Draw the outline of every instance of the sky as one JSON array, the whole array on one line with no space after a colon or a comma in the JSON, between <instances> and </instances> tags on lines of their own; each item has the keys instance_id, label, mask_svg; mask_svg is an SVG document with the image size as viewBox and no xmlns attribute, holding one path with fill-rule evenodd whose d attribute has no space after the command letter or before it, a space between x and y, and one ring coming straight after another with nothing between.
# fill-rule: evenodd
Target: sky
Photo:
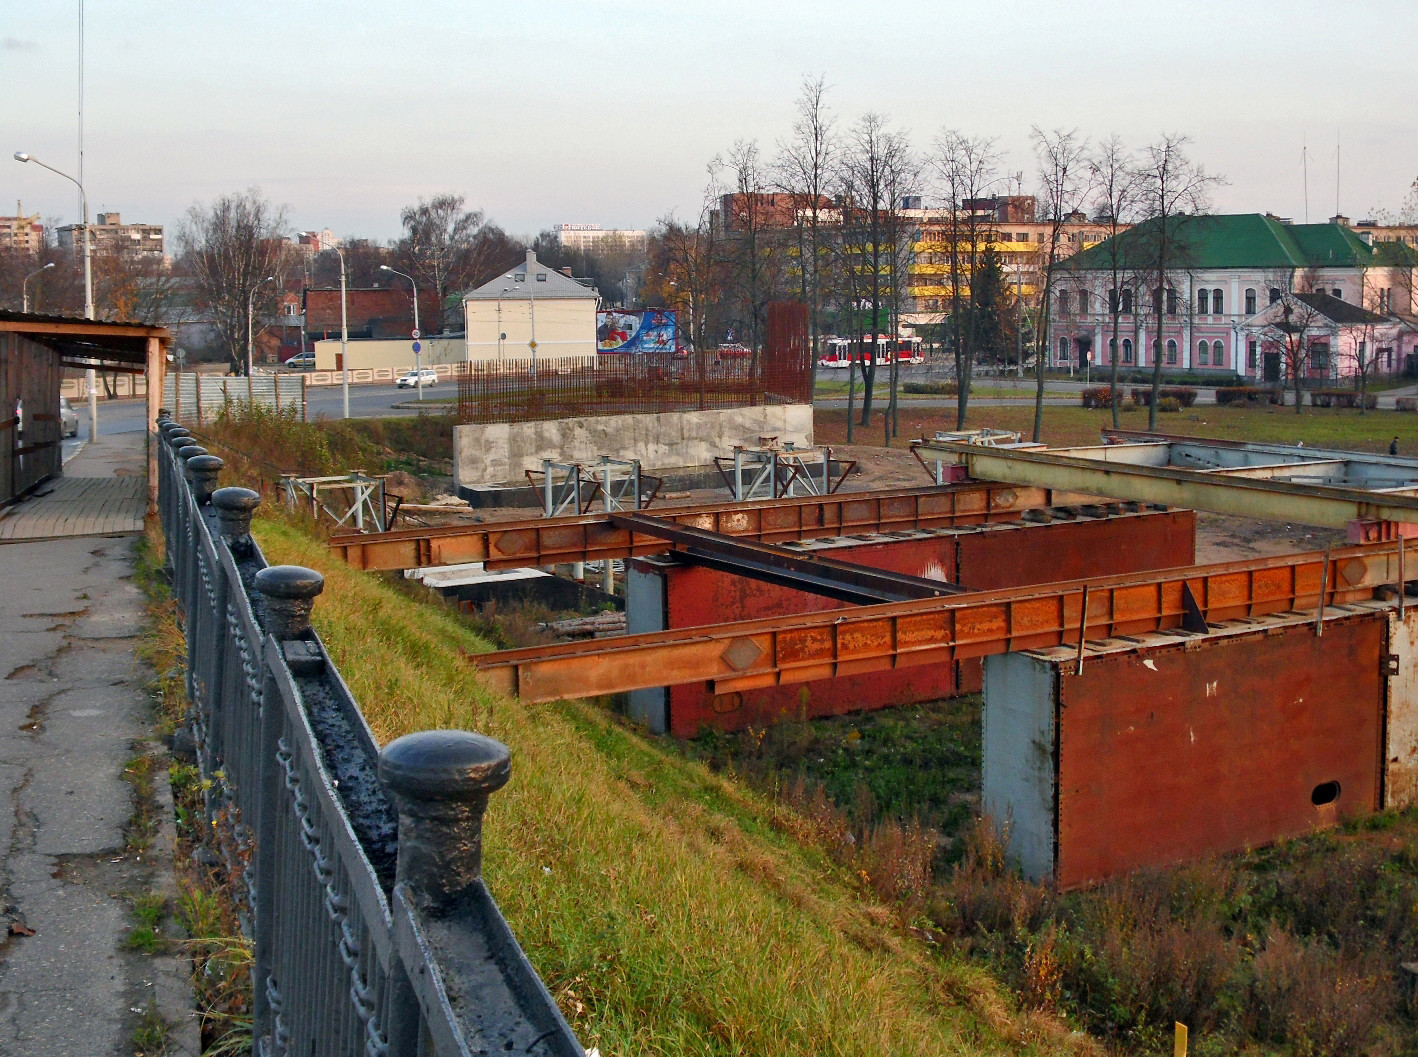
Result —
<instances>
[{"instance_id":1,"label":"sky","mask_svg":"<svg viewBox=\"0 0 1418 1057\"><path fill-rule=\"evenodd\" d=\"M291 227L385 240L399 235L398 210L420 198L453 190L516 236L564 222L647 228L665 216L698 217L709 161L739 139L757 140L766 156L789 134L803 77L825 76L836 121L845 129L866 110L885 115L923 155L943 128L996 139L1007 173L1022 172L1025 192L1035 187L1030 128L1074 128L1095 140L1113 133L1138 148L1169 132L1191 137L1191 157L1227 180L1212 194L1215 212L1269 211L1303 221L1302 147L1308 145L1309 220L1322 222L1338 209L1357 220L1376 207L1397 208L1418 173L1418 66L1406 58L1418 28L1416 0L1107 0L879 1L703 0L693 4L615 0L401 0L86 0L84 176L92 211L120 211L124 220L174 225L191 205L252 187L286 209ZM3 94L0 212L19 199L25 211L73 222L78 204L71 184L7 156L18 149L77 175L79 0L0 0L0 84Z\"/></svg>"}]
</instances>

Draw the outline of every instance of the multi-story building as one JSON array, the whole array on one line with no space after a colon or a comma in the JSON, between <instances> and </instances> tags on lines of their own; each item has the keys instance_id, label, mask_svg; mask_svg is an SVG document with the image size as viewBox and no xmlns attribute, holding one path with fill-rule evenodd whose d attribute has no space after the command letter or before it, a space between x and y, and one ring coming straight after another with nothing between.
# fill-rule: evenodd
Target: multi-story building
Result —
<instances>
[{"instance_id":1,"label":"multi-story building","mask_svg":"<svg viewBox=\"0 0 1418 1057\"><path fill-rule=\"evenodd\" d=\"M37 253L44 247L44 227L39 221L39 214L25 216L21 204L17 200L17 211L15 216L0 216L0 245L27 253Z\"/></svg>"},{"instance_id":2,"label":"multi-story building","mask_svg":"<svg viewBox=\"0 0 1418 1057\"><path fill-rule=\"evenodd\" d=\"M97 222L90 227L91 251L95 254L125 255L130 254L161 260L165 257L163 226L150 224L123 224L118 212L99 212ZM57 228L58 245L62 249L76 253L83 253L83 224L71 224Z\"/></svg>"},{"instance_id":3,"label":"multi-story building","mask_svg":"<svg viewBox=\"0 0 1418 1057\"><path fill-rule=\"evenodd\" d=\"M556 225L554 230L562 248L594 255L613 252L645 253L647 245L647 235L644 230L632 229L604 229L594 224L565 224Z\"/></svg>"},{"instance_id":4,"label":"multi-story building","mask_svg":"<svg viewBox=\"0 0 1418 1057\"><path fill-rule=\"evenodd\" d=\"M341 246L341 240L337 238L331 229L327 228L320 231L298 231L293 241L296 246L308 255L315 255Z\"/></svg>"},{"instance_id":5,"label":"multi-story building","mask_svg":"<svg viewBox=\"0 0 1418 1057\"><path fill-rule=\"evenodd\" d=\"M1154 267L1158 222L1150 221L1070 259L1049 306L1050 363L1058 368L1111 365L1113 355L1124 368L1151 368L1159 355L1166 370L1207 372L1277 382L1286 368L1273 348L1277 313L1289 304L1292 317L1305 316L1319 354L1307 373L1319 378L1354 374L1358 360L1341 354L1343 342L1323 336L1365 328L1370 348L1352 352L1374 356L1378 370L1403 370L1418 341L1414 294L1418 252L1398 239L1374 243L1371 231L1354 230L1342 216L1323 224L1297 225L1271 215L1245 214L1172 218L1173 262L1161 284ZM1113 315L1119 320L1120 347L1113 348Z\"/></svg>"}]
</instances>

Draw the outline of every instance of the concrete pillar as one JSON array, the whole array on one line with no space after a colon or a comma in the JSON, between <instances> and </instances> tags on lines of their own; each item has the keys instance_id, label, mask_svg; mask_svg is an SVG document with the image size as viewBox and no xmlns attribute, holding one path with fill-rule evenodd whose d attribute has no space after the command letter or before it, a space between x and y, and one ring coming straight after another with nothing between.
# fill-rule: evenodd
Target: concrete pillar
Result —
<instances>
[{"instance_id":1,"label":"concrete pillar","mask_svg":"<svg viewBox=\"0 0 1418 1057\"><path fill-rule=\"evenodd\" d=\"M627 560L625 586L627 634L667 631L668 617L665 570L672 560L664 558L642 558ZM664 734L669 730L669 687L632 690L628 696L630 716L653 733Z\"/></svg>"},{"instance_id":2,"label":"concrete pillar","mask_svg":"<svg viewBox=\"0 0 1418 1057\"><path fill-rule=\"evenodd\" d=\"M1058 688L1053 666L1021 652L985 657L982 747L982 809L996 827L1008 832L1007 852L1029 880L1042 881L1053 877L1055 865L1055 745Z\"/></svg>"}]
</instances>

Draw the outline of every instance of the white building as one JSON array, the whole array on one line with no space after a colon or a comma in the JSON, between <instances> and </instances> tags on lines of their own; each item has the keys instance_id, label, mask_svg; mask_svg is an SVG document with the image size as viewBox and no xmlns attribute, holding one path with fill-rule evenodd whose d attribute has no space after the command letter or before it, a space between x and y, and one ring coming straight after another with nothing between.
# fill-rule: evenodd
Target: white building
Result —
<instances>
[{"instance_id":1,"label":"white building","mask_svg":"<svg viewBox=\"0 0 1418 1057\"><path fill-rule=\"evenodd\" d=\"M647 235L644 230L628 229L603 229L597 224L560 224L554 229L562 247L592 255L618 251L644 253L647 247Z\"/></svg>"},{"instance_id":2,"label":"white building","mask_svg":"<svg viewBox=\"0 0 1418 1057\"><path fill-rule=\"evenodd\" d=\"M600 302L597 291L539 262L529 249L524 262L464 296L464 306L468 361L500 361L536 358L545 359L597 355L596 314Z\"/></svg>"}]
</instances>

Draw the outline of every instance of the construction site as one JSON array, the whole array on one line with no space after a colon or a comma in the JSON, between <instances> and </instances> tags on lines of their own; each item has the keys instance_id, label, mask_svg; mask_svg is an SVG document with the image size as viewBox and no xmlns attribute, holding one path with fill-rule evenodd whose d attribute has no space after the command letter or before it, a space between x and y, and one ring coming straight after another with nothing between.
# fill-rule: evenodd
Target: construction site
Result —
<instances>
[{"instance_id":1,"label":"construction site","mask_svg":"<svg viewBox=\"0 0 1418 1057\"><path fill-rule=\"evenodd\" d=\"M1360 871L1325 834L1395 833L1363 869L1418 869L1408 810L1418 795L1418 593L1418 459L1301 445L1101 429L1094 444L1050 448L1007 430L930 431L892 449L818 444L802 332L778 316L756 385L688 365L675 374L542 375L523 388L496 380L497 414L466 413L490 379L464 382L452 442L453 498L406 504L380 474L281 476L275 496L293 515L318 521L328 563L383 577L455 613L499 649L460 648L457 662L481 690L535 726L566 702L578 703L575 722L647 739L657 758L699 761L808 821L776 822L851 869L868 895L898 909L907 941L989 966L1029 1015L1060 1016L1125 1053L1161 1048L1172 1019L1212 1033L1218 1054L1243 1041L1329 1040L1298 1052L1411 1052L1389 1044L1411 1029L1417 909L1391 909L1382 941L1302 931L1275 884L1264 916L1239 896L1264 871ZM1136 958L1172 943L1172 968L1124 984ZM1201 957L1195 916L1225 952ZM585 855L597 836L573 827L569 847ZM636 790L663 764L622 776ZM1088 932L1111 913L1133 923ZM1228 1014L1228 986L1249 996ZM1273 1023L1251 1010L1291 1009ZM679 819L675 800L655 808ZM1353 1048L1358 1037L1390 1048Z\"/></svg>"}]
</instances>

